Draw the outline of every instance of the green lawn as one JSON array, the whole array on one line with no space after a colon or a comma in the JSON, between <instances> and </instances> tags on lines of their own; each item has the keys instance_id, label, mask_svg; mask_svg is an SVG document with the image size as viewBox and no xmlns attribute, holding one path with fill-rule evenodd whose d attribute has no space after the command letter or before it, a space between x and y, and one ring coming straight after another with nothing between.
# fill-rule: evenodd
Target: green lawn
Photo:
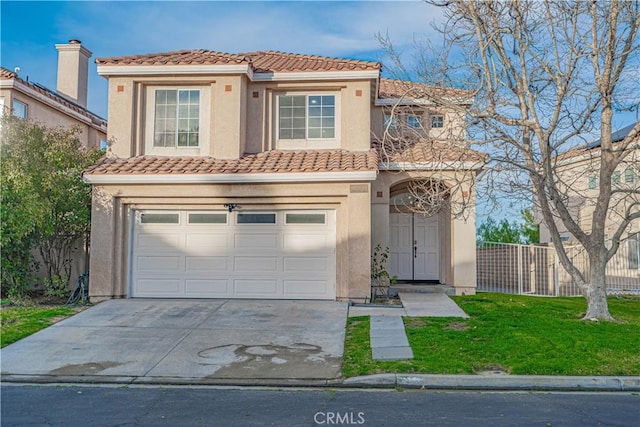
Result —
<instances>
[{"instance_id":1,"label":"green lawn","mask_svg":"<svg viewBox=\"0 0 640 427\"><path fill-rule=\"evenodd\" d=\"M0 347L3 347L45 328L55 322L78 312L82 308L73 307L27 306L3 306L0 312L1 325L0 326Z\"/></svg>"},{"instance_id":2,"label":"green lawn","mask_svg":"<svg viewBox=\"0 0 640 427\"><path fill-rule=\"evenodd\" d=\"M414 354L413 361L378 362L372 361L369 340L369 317L350 318L348 322L343 371L345 377L391 372L400 373L468 374L489 370L499 370L516 375L640 375L640 299L631 297L609 298L610 312L619 322L609 323L579 320L587 310L584 298L542 298L489 293L474 295L453 298L471 318L405 318L405 329Z\"/></svg>"}]
</instances>

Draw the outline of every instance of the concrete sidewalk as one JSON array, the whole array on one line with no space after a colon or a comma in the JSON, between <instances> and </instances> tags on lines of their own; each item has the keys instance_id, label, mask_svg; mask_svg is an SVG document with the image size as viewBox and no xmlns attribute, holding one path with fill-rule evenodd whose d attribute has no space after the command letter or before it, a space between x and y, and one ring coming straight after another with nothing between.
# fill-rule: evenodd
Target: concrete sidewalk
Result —
<instances>
[{"instance_id":1,"label":"concrete sidewalk","mask_svg":"<svg viewBox=\"0 0 640 427\"><path fill-rule=\"evenodd\" d=\"M370 323L370 343L372 350L372 358L375 360L398 360L413 359L413 354L406 335L402 317L398 316L371 316Z\"/></svg>"},{"instance_id":2,"label":"concrete sidewalk","mask_svg":"<svg viewBox=\"0 0 640 427\"><path fill-rule=\"evenodd\" d=\"M406 293L400 292L398 295L403 305L402 307L393 306L365 305L358 305L349 307L349 317L364 316L395 316L418 317L456 317L467 318L469 317L451 298L444 294L440 293Z\"/></svg>"}]
</instances>

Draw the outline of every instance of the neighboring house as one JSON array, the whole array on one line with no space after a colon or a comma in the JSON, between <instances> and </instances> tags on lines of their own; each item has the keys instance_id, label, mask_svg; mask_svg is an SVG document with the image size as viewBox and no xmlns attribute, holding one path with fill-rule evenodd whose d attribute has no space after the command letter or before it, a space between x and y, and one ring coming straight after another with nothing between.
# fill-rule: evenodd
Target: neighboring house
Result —
<instances>
[{"instance_id":1,"label":"neighboring house","mask_svg":"<svg viewBox=\"0 0 640 427\"><path fill-rule=\"evenodd\" d=\"M475 224L473 211L459 220L446 210L430 218L397 208L408 183L437 168L444 175L476 174L483 158L458 143L456 158L441 158L442 151L430 149L380 156L378 136L382 135L385 118L394 102L413 106L414 118L406 119L428 123L425 136L440 134L442 128L464 131L464 124L451 119L424 100L406 97L403 83L380 78L380 63L266 51L231 55L201 49L154 54L96 59L99 74L109 79L109 138L112 143L105 158L85 172L85 180L94 186L90 295L93 301L117 297L276 298L367 301L371 293L371 253L374 246L390 247L394 261L390 269L402 279L432 280L453 286L457 294L475 292ZM472 184L455 197L474 197Z\"/></svg>"},{"instance_id":2,"label":"neighboring house","mask_svg":"<svg viewBox=\"0 0 640 427\"><path fill-rule=\"evenodd\" d=\"M582 230L587 232L591 230L593 213L599 188L600 139L580 146L557 156L556 170L559 178L567 186L570 211ZM612 174L612 185L614 193L611 200L606 225L606 239L613 235L630 203L640 203L640 137L636 136L629 148L631 152ZM640 266L640 221L636 220L631 222L622 238L623 242L618 252L609 264L614 264L623 270L638 270ZM541 212L536 212L536 218L540 225L540 243L548 243L552 242L548 226L543 222ZM633 123L622 128L612 134L613 144L624 140L639 124ZM559 229L562 241L569 245L576 243L576 239L564 226L559 219L556 223Z\"/></svg>"},{"instance_id":3,"label":"neighboring house","mask_svg":"<svg viewBox=\"0 0 640 427\"><path fill-rule=\"evenodd\" d=\"M41 85L21 78L16 72L0 67L0 109L21 118L33 120L51 127L59 126L66 127L79 126L80 130L79 136L82 143L88 147L100 147L101 141L106 140L107 126L106 120L91 112L87 108L88 60L92 54L78 40L72 40L67 44L57 44L58 55L57 84L56 90L52 90Z\"/></svg>"},{"instance_id":4,"label":"neighboring house","mask_svg":"<svg viewBox=\"0 0 640 427\"><path fill-rule=\"evenodd\" d=\"M88 61L92 54L77 40L70 40L68 44L55 44L58 53L57 86L54 90L20 77L17 72L0 67L0 111L52 127L79 127L78 137L83 145L90 148L99 148L106 142L107 132L107 124L106 120L88 110L87 105ZM72 282L89 267L84 242L80 242L73 254L73 263L71 277Z\"/></svg>"}]
</instances>

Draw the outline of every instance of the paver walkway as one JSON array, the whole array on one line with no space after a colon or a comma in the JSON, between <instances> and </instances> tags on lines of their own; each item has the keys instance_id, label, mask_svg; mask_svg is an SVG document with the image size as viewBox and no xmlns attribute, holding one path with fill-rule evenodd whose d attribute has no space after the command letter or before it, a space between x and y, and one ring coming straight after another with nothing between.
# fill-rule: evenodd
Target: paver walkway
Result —
<instances>
[{"instance_id":1,"label":"paver walkway","mask_svg":"<svg viewBox=\"0 0 640 427\"><path fill-rule=\"evenodd\" d=\"M370 323L370 341L372 349L372 356L374 360L394 360L413 359L413 354L406 335L402 318L399 316L371 316Z\"/></svg>"},{"instance_id":2,"label":"paver walkway","mask_svg":"<svg viewBox=\"0 0 640 427\"><path fill-rule=\"evenodd\" d=\"M404 307L407 317L458 317L467 318L469 317L451 298L444 294L436 293L427 294L425 293L398 293L399 297Z\"/></svg>"},{"instance_id":3,"label":"paver walkway","mask_svg":"<svg viewBox=\"0 0 640 427\"><path fill-rule=\"evenodd\" d=\"M433 293L398 293L404 307L350 307L349 316L355 316L370 315L370 340L372 351L373 360L398 360L413 359L413 354L406 335L402 316L413 317L458 317L465 318L469 317L454 301L445 294Z\"/></svg>"}]
</instances>

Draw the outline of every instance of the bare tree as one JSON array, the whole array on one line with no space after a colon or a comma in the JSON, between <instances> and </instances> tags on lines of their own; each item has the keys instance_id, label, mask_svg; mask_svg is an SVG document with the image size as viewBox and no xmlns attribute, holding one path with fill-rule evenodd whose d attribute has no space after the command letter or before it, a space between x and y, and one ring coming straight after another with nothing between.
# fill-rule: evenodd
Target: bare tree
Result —
<instances>
[{"instance_id":1,"label":"bare tree","mask_svg":"<svg viewBox=\"0 0 640 427\"><path fill-rule=\"evenodd\" d=\"M586 319L613 320L608 309L606 287L606 265L616 252L631 223L640 219L638 175L620 185L620 171L638 171L640 121L624 135L616 138L614 127L620 127L619 112L639 109L640 51L637 35L640 22L639 2L635 1L481 1L450 0L432 3L442 6L447 20L440 29L444 44L437 49L431 44L419 43L411 66L397 53L388 37L379 37L392 58L396 75L417 76L425 83L458 87L474 91L474 103L468 108L432 92L431 101L467 115L469 124L468 135L476 147L490 156L489 166L484 174L486 197L522 198L532 201L548 228L563 267L580 287L587 301ZM584 271L577 267L561 242L563 230L568 231L589 256L589 268ZM576 206L591 202L588 221L576 214ZM597 176L597 185L585 185L589 175ZM598 138L596 145L585 143Z\"/></svg>"}]
</instances>

